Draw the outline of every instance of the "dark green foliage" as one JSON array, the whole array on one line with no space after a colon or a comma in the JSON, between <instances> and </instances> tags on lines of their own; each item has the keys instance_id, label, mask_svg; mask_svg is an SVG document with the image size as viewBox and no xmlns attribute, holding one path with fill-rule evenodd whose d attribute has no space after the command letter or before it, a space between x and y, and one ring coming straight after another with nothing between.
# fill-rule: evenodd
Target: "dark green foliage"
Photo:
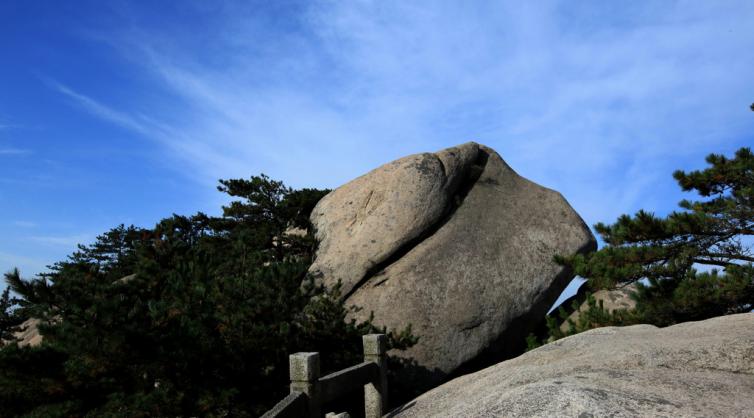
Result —
<instances>
[{"instance_id":1,"label":"dark green foliage","mask_svg":"<svg viewBox=\"0 0 754 418\"><path fill-rule=\"evenodd\" d=\"M579 314L576 320L570 319L568 313L561 307L558 311L559 321L554 320L554 318L548 318L548 327L551 338L558 339L585 331L591 329L610 325L617 326L630 325L638 322L634 317L634 312L621 309L613 311L605 309L602 300L597 301L592 294L587 294L586 307ZM577 301L573 301L572 309L575 311L581 307ZM565 331L561 329L563 322L569 325Z\"/></svg>"},{"instance_id":2,"label":"dark green foliage","mask_svg":"<svg viewBox=\"0 0 754 418\"><path fill-rule=\"evenodd\" d=\"M347 309L338 299L337 289L330 291L314 286L306 275L315 246L307 216L325 191L307 189L294 191L262 175L246 180L222 180L220 190L241 199L224 208L224 217L216 218L200 213L190 217L173 215L149 230L120 226L99 237L93 246L83 246L67 260L54 265L51 273L27 282L15 274L7 280L12 290L20 295L23 314L45 320L43 345L35 348L7 347L0 351L0 416L24 415L35 416L259 416L288 392L288 355L298 351L320 351L324 373L362 362L360 335L378 331L370 322L360 324L345 320ZM389 334L391 347L402 348L415 342L409 331ZM310 232L299 236L284 233L293 226Z\"/></svg>"},{"instance_id":3,"label":"dark green foliage","mask_svg":"<svg viewBox=\"0 0 754 418\"><path fill-rule=\"evenodd\" d=\"M602 300L598 300L590 293L586 293L586 306L582 308L582 302L573 299L569 312L561 305L556 312L550 314L546 317L547 335L541 340L531 333L527 338L527 351L531 350L549 342L573 335L595 328L607 326L622 326L643 323L642 319L637 316L636 311L621 309L611 311L605 308ZM575 321L570 318L571 312L580 311ZM563 324L568 324L565 330L561 329Z\"/></svg>"},{"instance_id":4,"label":"dark green foliage","mask_svg":"<svg viewBox=\"0 0 754 418\"><path fill-rule=\"evenodd\" d=\"M537 338L533 333L530 333L526 338L526 345L527 343L526 351L530 351L531 350L539 347L542 345Z\"/></svg>"},{"instance_id":5,"label":"dark green foliage","mask_svg":"<svg viewBox=\"0 0 754 418\"><path fill-rule=\"evenodd\" d=\"M588 279L587 285L593 290L611 288L637 282L636 311L628 315L598 317L600 309L593 308L583 327L577 324L576 331L607 324L650 323L662 326L690 320L699 320L720 315L751 311L754 307L754 272L751 239L754 234L754 155L749 148L738 149L733 159L713 153L706 158L709 168L690 172L677 171L673 174L683 191L694 191L704 199L697 201L684 200L679 203L680 209L663 218L642 210L633 216L623 215L612 226L600 223L594 226L607 245L593 254L557 257L557 261L573 268L576 274ZM699 265L722 269L699 272Z\"/></svg>"},{"instance_id":6,"label":"dark green foliage","mask_svg":"<svg viewBox=\"0 0 754 418\"><path fill-rule=\"evenodd\" d=\"M0 346L6 341L12 339L12 334L16 326L22 322L20 315L15 309L16 301L10 297L10 289L6 288L0 296ZM17 271L14 273L18 274Z\"/></svg>"}]
</instances>

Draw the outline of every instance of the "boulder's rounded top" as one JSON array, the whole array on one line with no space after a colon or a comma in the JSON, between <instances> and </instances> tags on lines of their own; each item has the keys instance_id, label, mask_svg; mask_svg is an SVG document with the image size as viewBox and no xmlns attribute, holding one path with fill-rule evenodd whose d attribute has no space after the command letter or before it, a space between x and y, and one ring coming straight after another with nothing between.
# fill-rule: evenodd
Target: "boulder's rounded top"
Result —
<instances>
[{"instance_id":1,"label":"boulder's rounded top","mask_svg":"<svg viewBox=\"0 0 754 418\"><path fill-rule=\"evenodd\" d=\"M470 142L433 153L413 154L383 165L332 191L317 204L312 213L312 220L320 246L310 272L330 287L340 282L343 294L348 295L368 275L370 270L387 260L403 246L418 238L440 220L453 204L453 199L478 160L480 152L478 144Z\"/></svg>"}]
</instances>

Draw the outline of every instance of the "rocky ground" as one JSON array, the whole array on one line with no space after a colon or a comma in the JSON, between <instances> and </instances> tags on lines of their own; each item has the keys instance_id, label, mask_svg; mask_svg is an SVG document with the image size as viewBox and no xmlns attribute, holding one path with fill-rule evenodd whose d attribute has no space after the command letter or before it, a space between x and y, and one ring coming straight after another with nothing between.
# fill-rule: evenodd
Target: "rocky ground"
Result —
<instances>
[{"instance_id":1,"label":"rocky ground","mask_svg":"<svg viewBox=\"0 0 754 418\"><path fill-rule=\"evenodd\" d=\"M427 417L588 417L754 417L754 312L674 325L663 329L648 325L596 329L548 344L516 358L453 380L417 398L389 415L396 418Z\"/></svg>"}]
</instances>

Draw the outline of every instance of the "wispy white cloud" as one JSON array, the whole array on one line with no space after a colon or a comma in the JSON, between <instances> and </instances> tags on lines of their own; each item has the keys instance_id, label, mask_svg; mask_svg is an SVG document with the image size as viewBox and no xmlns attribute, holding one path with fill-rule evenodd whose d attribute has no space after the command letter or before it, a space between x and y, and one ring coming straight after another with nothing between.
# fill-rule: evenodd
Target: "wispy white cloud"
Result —
<instances>
[{"instance_id":1,"label":"wispy white cloud","mask_svg":"<svg viewBox=\"0 0 754 418\"><path fill-rule=\"evenodd\" d=\"M0 155L22 155L31 153L31 150L26 149L12 148L0 148Z\"/></svg>"},{"instance_id":2,"label":"wispy white cloud","mask_svg":"<svg viewBox=\"0 0 754 418\"><path fill-rule=\"evenodd\" d=\"M473 139L496 148L520 174L561 191L590 223L607 220L643 205L667 205L668 190L675 190L669 173L680 165L700 164L705 153L726 150L749 142L754 125L749 109L754 78L754 32L750 31L754 4L742 1L714 3L682 2L614 4L558 2L477 4L406 2L313 2L285 25L269 24L258 8L226 6L208 32L211 39L186 38L186 33L136 26L125 32L102 34L133 64L148 72L165 95L165 103L151 103L149 120L104 104L56 82L57 89L96 116L162 141L200 177L212 182L217 178L265 172L295 185L336 186L381 163L412 152L433 150Z\"/></svg>"},{"instance_id":3,"label":"wispy white cloud","mask_svg":"<svg viewBox=\"0 0 754 418\"><path fill-rule=\"evenodd\" d=\"M46 245L68 247L72 250L75 250L78 244L86 244L91 242L95 239L95 234L72 234L74 235L58 236L31 236L26 239L34 242Z\"/></svg>"},{"instance_id":4,"label":"wispy white cloud","mask_svg":"<svg viewBox=\"0 0 754 418\"><path fill-rule=\"evenodd\" d=\"M26 256L8 252L0 251L0 274L7 272L14 268L18 268L22 274L27 277L47 270L46 267L49 263L44 260L38 258ZM4 280L0 284L0 289L5 287Z\"/></svg>"},{"instance_id":5,"label":"wispy white cloud","mask_svg":"<svg viewBox=\"0 0 754 418\"><path fill-rule=\"evenodd\" d=\"M116 110L74 90L73 89L50 78L44 78L46 83L59 92L71 99L85 110L98 117L126 128L144 134L148 134L149 130L145 125L126 113L121 111Z\"/></svg>"},{"instance_id":6,"label":"wispy white cloud","mask_svg":"<svg viewBox=\"0 0 754 418\"><path fill-rule=\"evenodd\" d=\"M3 115L1 116L0 117L0 130L6 130L10 129L19 128L23 126L17 124L11 123L8 121L11 120Z\"/></svg>"},{"instance_id":7,"label":"wispy white cloud","mask_svg":"<svg viewBox=\"0 0 754 418\"><path fill-rule=\"evenodd\" d=\"M35 228L39 225L35 222L28 221L22 220L15 220L17 221L13 221L13 225L18 227L27 228Z\"/></svg>"}]
</instances>

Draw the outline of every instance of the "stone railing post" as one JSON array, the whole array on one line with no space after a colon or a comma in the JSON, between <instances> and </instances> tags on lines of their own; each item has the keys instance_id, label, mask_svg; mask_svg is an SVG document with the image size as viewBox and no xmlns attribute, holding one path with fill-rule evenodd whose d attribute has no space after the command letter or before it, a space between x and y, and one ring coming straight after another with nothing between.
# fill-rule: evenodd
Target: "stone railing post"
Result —
<instances>
[{"instance_id":1,"label":"stone railing post","mask_svg":"<svg viewBox=\"0 0 754 418\"><path fill-rule=\"evenodd\" d=\"M306 394L308 399L308 418L320 418L320 412L319 385L318 380L320 376L320 364L319 353L313 352L303 352L294 354L289 356L290 379L291 381L290 388L291 392L297 391Z\"/></svg>"},{"instance_id":2,"label":"stone railing post","mask_svg":"<svg viewBox=\"0 0 754 418\"><path fill-rule=\"evenodd\" d=\"M375 362L379 367L379 375L376 382L364 385L365 407L365 418L380 418L387 409L387 378L386 337L384 334L370 334L363 336L364 362Z\"/></svg>"}]
</instances>

